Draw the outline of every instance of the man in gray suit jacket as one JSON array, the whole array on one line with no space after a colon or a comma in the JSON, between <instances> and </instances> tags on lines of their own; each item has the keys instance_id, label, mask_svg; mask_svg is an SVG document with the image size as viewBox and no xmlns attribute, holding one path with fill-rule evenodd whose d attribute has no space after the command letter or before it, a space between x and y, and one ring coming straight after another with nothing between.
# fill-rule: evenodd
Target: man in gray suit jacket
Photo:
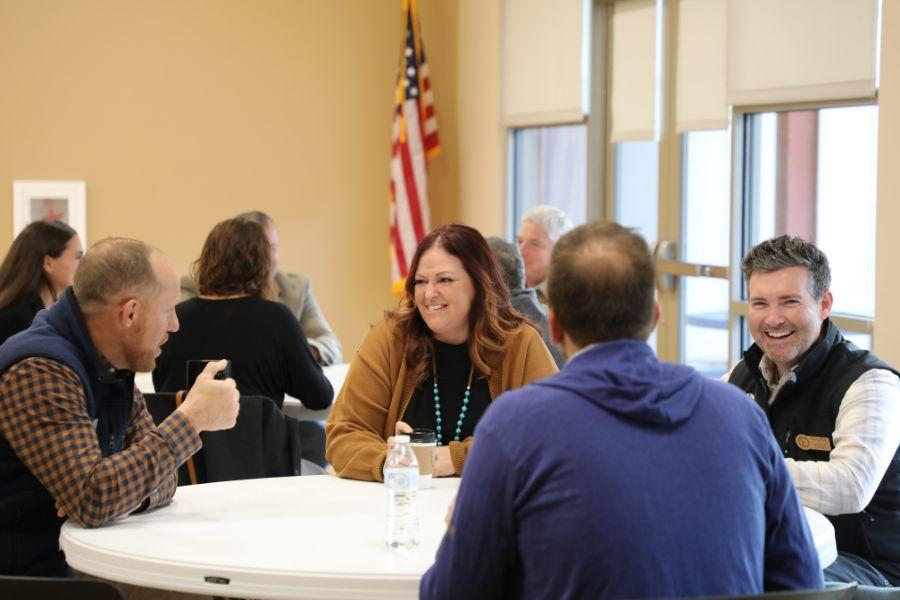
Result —
<instances>
[{"instance_id":1,"label":"man in gray suit jacket","mask_svg":"<svg viewBox=\"0 0 900 600\"><path fill-rule=\"evenodd\" d=\"M274 281L278 294L279 301L288 306L297 318L319 363L324 366L340 363L342 359L342 350L341 345L319 307L311 291L311 280L306 275L279 271L279 256L278 233L273 220L266 214L260 211L250 211L237 216L258 222L264 227L272 249L272 258L275 272ZM198 295L197 283L188 275L181 277L182 301Z\"/></svg>"}]
</instances>

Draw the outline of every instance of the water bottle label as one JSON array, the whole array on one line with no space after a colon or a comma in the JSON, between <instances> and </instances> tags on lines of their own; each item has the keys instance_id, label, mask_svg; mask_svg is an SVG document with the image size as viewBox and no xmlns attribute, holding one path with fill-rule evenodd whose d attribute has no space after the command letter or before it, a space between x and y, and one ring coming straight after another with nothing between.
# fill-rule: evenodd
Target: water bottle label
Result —
<instances>
[{"instance_id":1,"label":"water bottle label","mask_svg":"<svg viewBox=\"0 0 900 600\"><path fill-rule=\"evenodd\" d=\"M392 491L399 492L416 491L419 486L419 477L418 468L413 469L394 469L388 470L385 474L385 487Z\"/></svg>"}]
</instances>

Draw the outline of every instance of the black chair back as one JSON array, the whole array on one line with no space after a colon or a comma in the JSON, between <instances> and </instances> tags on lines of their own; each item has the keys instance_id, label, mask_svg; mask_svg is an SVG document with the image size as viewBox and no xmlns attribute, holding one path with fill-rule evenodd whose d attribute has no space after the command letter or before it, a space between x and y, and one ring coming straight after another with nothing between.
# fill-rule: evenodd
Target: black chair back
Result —
<instances>
[{"instance_id":1,"label":"black chair back","mask_svg":"<svg viewBox=\"0 0 900 600\"><path fill-rule=\"evenodd\" d=\"M228 430L201 433L203 448L192 458L195 477L191 476L186 465L179 469L179 485L255 478L311 474L318 474L321 470L301 459L301 442L299 421L285 415L269 397L248 395L240 397L240 409L236 425ZM176 409L176 393L144 394L145 403L154 421L158 425Z\"/></svg>"},{"instance_id":2,"label":"black chair back","mask_svg":"<svg viewBox=\"0 0 900 600\"><path fill-rule=\"evenodd\" d=\"M0 575L0 598L22 600L124 600L124 597L117 587L109 582L81 579L32 577Z\"/></svg>"},{"instance_id":3,"label":"black chair back","mask_svg":"<svg viewBox=\"0 0 900 600\"><path fill-rule=\"evenodd\" d=\"M699 598L694 600L806 600L849 600L853 598L858 583L849 583L831 584L823 590L792 590L769 592L758 595L730 596L715 596Z\"/></svg>"}]
</instances>

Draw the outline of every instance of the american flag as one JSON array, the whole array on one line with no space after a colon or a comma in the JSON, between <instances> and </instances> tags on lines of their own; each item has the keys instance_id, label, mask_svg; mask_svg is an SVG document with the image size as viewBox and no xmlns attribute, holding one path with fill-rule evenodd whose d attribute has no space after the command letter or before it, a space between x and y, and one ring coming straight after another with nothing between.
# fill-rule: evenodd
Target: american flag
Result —
<instances>
[{"instance_id":1,"label":"american flag","mask_svg":"<svg viewBox=\"0 0 900 600\"><path fill-rule=\"evenodd\" d=\"M430 229L430 214L427 189L427 161L439 152L437 125L429 74L415 8L415 0L403 0L403 13L405 38L396 87L396 102L393 116L391 174L390 218L390 254L392 273L392 292L401 294L415 248Z\"/></svg>"}]
</instances>

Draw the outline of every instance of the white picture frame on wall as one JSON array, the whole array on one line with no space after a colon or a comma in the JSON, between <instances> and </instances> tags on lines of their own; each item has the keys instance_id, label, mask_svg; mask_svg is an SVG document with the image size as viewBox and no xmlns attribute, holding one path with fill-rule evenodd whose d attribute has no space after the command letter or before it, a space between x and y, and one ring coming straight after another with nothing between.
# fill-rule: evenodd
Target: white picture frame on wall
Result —
<instances>
[{"instance_id":1,"label":"white picture frame on wall","mask_svg":"<svg viewBox=\"0 0 900 600\"><path fill-rule=\"evenodd\" d=\"M76 230L83 244L87 247L86 224L86 187L84 181L52 181L18 180L13 182L13 236L15 237L30 223L39 220L56 220L63 221Z\"/></svg>"}]
</instances>

